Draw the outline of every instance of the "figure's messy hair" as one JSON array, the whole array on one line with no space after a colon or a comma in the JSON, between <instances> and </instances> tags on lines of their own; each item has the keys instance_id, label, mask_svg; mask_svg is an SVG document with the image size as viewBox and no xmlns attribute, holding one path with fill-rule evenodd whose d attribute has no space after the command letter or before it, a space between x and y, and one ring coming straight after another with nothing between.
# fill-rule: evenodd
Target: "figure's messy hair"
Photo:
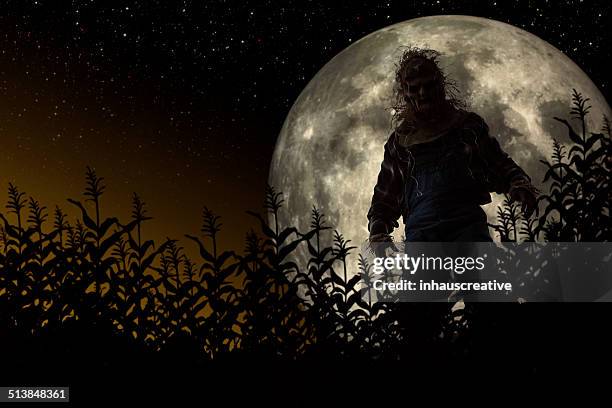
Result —
<instances>
[{"instance_id":1,"label":"figure's messy hair","mask_svg":"<svg viewBox=\"0 0 612 408\"><path fill-rule=\"evenodd\" d=\"M407 79L416 75L425 68L434 70L435 74L439 81L447 102L454 107L458 109L466 108L466 104L459 96L460 91L457 87L456 82L447 76L440 67L439 58L442 54L436 50L425 48L421 48L414 46L408 46L403 52L399 60L395 65L395 81L393 89L394 103L391 107L394 111L393 116L393 123L397 126L404 119L411 116L413 107L411 103L405 98L406 90L404 86Z\"/></svg>"}]
</instances>

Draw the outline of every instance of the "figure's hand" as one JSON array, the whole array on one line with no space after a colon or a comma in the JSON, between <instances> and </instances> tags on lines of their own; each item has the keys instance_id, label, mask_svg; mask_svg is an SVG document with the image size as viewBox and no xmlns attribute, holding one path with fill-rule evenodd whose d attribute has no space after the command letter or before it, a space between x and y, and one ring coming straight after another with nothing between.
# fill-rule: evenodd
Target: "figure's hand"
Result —
<instances>
[{"instance_id":1,"label":"figure's hand","mask_svg":"<svg viewBox=\"0 0 612 408\"><path fill-rule=\"evenodd\" d=\"M521 210L526 218L529 218L532 214L537 206L537 201L535 196L532 192L525 188L516 188L510 195L511 200L514 202L521 202Z\"/></svg>"},{"instance_id":2,"label":"figure's hand","mask_svg":"<svg viewBox=\"0 0 612 408\"><path fill-rule=\"evenodd\" d=\"M387 257L386 250L389 248L396 252L399 252L392 239L391 235L384 233L377 234L371 235L368 240L370 245L376 257Z\"/></svg>"}]
</instances>

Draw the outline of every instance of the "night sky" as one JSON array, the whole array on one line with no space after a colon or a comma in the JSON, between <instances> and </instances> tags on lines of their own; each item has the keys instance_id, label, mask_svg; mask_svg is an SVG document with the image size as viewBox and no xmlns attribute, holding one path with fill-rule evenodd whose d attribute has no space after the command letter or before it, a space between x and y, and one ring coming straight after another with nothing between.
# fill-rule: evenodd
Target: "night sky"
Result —
<instances>
[{"instance_id":1,"label":"night sky","mask_svg":"<svg viewBox=\"0 0 612 408\"><path fill-rule=\"evenodd\" d=\"M69 211L66 197L79 198L84 186L85 165L91 165L106 180L107 192L103 199L103 215L128 219L132 191L137 191L148 204L149 213L155 218L146 232L155 239L199 232L201 208L206 205L223 217L222 246L241 251L245 232L254 224L244 210L260 210L274 144L287 112L305 85L326 62L357 39L388 25L418 17L439 14L463 14L492 18L521 27L554 45L578 63L610 101L609 55L610 8L607 1L390 1L386 2L242 1L124 1L21 1L3 3L1 19L0 90L0 186L5 192L10 180L51 209L57 204Z\"/></svg>"}]
</instances>

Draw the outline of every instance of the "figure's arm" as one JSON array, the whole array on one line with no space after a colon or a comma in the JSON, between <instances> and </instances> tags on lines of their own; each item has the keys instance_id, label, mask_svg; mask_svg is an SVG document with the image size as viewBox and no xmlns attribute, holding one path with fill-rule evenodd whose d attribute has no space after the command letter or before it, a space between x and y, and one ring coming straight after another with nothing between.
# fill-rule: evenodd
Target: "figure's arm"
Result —
<instances>
[{"instance_id":1,"label":"figure's arm","mask_svg":"<svg viewBox=\"0 0 612 408\"><path fill-rule=\"evenodd\" d=\"M479 141L479 149L482 157L485 161L494 178L492 181L493 191L500 194L507 194L514 199L522 202L529 207L534 207L538 195L538 191L531 182L531 179L521 167L502 149L496 138L489 133L489 128L482 118L478 117L479 119L478 129ZM524 202L529 200L529 204Z\"/></svg>"},{"instance_id":2,"label":"figure's arm","mask_svg":"<svg viewBox=\"0 0 612 408\"><path fill-rule=\"evenodd\" d=\"M368 221L368 229L370 233L370 237L381 235L390 234L394 228L399 226L397 221L401 214L401 205L402 179L398 159L391 153L390 144L394 135L393 133L384 146L384 156L378 176L377 182L375 186L370 208L367 215Z\"/></svg>"}]
</instances>

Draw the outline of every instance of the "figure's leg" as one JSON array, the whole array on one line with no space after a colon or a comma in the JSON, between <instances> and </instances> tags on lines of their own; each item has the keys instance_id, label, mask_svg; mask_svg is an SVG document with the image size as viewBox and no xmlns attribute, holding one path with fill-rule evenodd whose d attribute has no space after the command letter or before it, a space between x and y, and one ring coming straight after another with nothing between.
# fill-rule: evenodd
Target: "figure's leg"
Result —
<instances>
[{"instance_id":1,"label":"figure's leg","mask_svg":"<svg viewBox=\"0 0 612 408\"><path fill-rule=\"evenodd\" d=\"M479 207L474 211L472 216L468 217L459 225L454 225L454 231L449 231L449 236L453 234L454 242L449 243L449 256L456 258L476 258L481 255L485 245L480 243L493 241L489 233L486 215L482 209ZM482 272L477 270L463 270L462 274L453 272L451 279L456 282L482 282ZM450 300L457 300L461 299L468 302L475 302L479 301L479 293L471 291L468 292L458 291L451 295Z\"/></svg>"},{"instance_id":2,"label":"figure's leg","mask_svg":"<svg viewBox=\"0 0 612 408\"><path fill-rule=\"evenodd\" d=\"M420 229L409 229L407 228L405 232L405 241L408 242L426 242L426 240L425 233Z\"/></svg>"},{"instance_id":3,"label":"figure's leg","mask_svg":"<svg viewBox=\"0 0 612 408\"><path fill-rule=\"evenodd\" d=\"M454 241L459 242L491 242L493 241L490 235L488 225L486 221L479 220L475 220L462 229L458 231Z\"/></svg>"}]
</instances>

